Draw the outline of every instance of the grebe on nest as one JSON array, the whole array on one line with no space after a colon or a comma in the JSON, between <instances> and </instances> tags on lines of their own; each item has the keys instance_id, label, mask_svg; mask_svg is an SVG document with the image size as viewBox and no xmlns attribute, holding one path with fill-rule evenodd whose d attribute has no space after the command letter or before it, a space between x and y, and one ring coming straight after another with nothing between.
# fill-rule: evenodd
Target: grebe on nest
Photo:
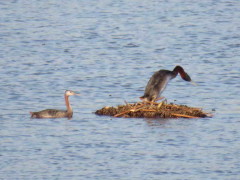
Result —
<instances>
[{"instance_id":1,"label":"grebe on nest","mask_svg":"<svg viewBox=\"0 0 240 180\"><path fill-rule=\"evenodd\" d=\"M66 90L65 93L64 98L65 96L65 101L67 109L68 110L64 110L48 109L37 112L30 112L31 116L31 118L71 118L73 114L73 111L71 106L69 102L69 96L76 95L81 95L79 94L78 94L70 90Z\"/></svg>"},{"instance_id":2,"label":"grebe on nest","mask_svg":"<svg viewBox=\"0 0 240 180\"><path fill-rule=\"evenodd\" d=\"M162 93L165 89L169 81L177 76L178 74L178 72L183 80L191 82L196 85L191 79L190 77L184 70L181 66L177 66L172 70L174 71L164 70L160 70L154 73L148 82L148 83L145 89L144 95L141 97L140 98L141 100L146 101L154 102L163 98L159 98Z\"/></svg>"}]
</instances>

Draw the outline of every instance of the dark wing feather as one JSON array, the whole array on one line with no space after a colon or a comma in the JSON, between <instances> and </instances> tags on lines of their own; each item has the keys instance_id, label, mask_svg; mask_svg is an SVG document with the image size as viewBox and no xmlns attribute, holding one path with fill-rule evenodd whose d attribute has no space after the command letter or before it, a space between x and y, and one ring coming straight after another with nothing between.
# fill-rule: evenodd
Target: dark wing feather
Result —
<instances>
[{"instance_id":1,"label":"dark wing feather","mask_svg":"<svg viewBox=\"0 0 240 180\"><path fill-rule=\"evenodd\" d=\"M165 70L162 70L155 72L151 78L150 79L145 89L144 97L148 98L150 101L157 98L157 97L161 95L161 94L164 90L169 81L170 80L177 76L171 71Z\"/></svg>"}]
</instances>

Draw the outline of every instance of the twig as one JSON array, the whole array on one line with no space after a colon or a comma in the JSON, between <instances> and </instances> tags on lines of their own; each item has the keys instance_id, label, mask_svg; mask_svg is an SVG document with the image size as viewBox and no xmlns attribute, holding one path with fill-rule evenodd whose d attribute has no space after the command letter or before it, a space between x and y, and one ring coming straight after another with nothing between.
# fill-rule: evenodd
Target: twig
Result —
<instances>
[{"instance_id":1,"label":"twig","mask_svg":"<svg viewBox=\"0 0 240 180\"><path fill-rule=\"evenodd\" d=\"M136 107L135 107L129 111L135 112L141 109L143 109L141 108L145 106L145 104L141 104L140 106Z\"/></svg>"},{"instance_id":2,"label":"twig","mask_svg":"<svg viewBox=\"0 0 240 180\"><path fill-rule=\"evenodd\" d=\"M192 118L199 118L199 117L187 115L179 114L172 113L171 115L173 115L179 117Z\"/></svg>"},{"instance_id":3,"label":"twig","mask_svg":"<svg viewBox=\"0 0 240 180\"><path fill-rule=\"evenodd\" d=\"M150 109L141 109L141 111L150 112L156 112L156 110Z\"/></svg>"},{"instance_id":4,"label":"twig","mask_svg":"<svg viewBox=\"0 0 240 180\"><path fill-rule=\"evenodd\" d=\"M131 110L127 110L129 111L125 111L117 114L115 115L114 116L114 117L118 117L127 113L131 112Z\"/></svg>"},{"instance_id":5,"label":"twig","mask_svg":"<svg viewBox=\"0 0 240 180\"><path fill-rule=\"evenodd\" d=\"M139 111L144 105L145 107L145 104L141 104L139 107L135 107L129 110L119 113L115 115L114 116L114 117L118 117L122 115L126 114L130 112L134 112ZM137 110L137 108L138 108L138 109Z\"/></svg>"}]
</instances>

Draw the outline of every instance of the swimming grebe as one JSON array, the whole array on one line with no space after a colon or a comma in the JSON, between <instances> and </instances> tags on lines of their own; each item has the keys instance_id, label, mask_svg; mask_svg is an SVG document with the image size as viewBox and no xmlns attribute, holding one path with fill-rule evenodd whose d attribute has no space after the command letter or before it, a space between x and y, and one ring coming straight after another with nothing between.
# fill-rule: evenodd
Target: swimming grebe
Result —
<instances>
[{"instance_id":1,"label":"swimming grebe","mask_svg":"<svg viewBox=\"0 0 240 180\"><path fill-rule=\"evenodd\" d=\"M71 118L73 114L73 111L71 106L69 102L69 96L76 95L81 95L79 94L78 94L70 90L66 90L65 93L64 98L65 96L65 101L67 109L68 110L64 110L48 109L37 112L30 112L31 116L31 118Z\"/></svg>"},{"instance_id":2,"label":"swimming grebe","mask_svg":"<svg viewBox=\"0 0 240 180\"><path fill-rule=\"evenodd\" d=\"M169 81L177 76L178 73L180 73L181 77L183 80L191 82L191 78L190 77L184 70L181 66L177 66L172 70L174 71L164 70L160 70L154 73L153 75L148 82L147 86L146 86L144 94L140 99L144 101L153 101L153 102L157 100L165 89ZM192 83L194 84L193 81Z\"/></svg>"}]
</instances>

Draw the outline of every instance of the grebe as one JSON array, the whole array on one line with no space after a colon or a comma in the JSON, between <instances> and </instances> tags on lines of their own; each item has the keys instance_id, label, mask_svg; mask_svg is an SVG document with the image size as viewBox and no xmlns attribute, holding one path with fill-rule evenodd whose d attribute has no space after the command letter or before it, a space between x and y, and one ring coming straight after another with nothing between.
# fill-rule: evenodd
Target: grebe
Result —
<instances>
[{"instance_id":1,"label":"grebe","mask_svg":"<svg viewBox=\"0 0 240 180\"><path fill-rule=\"evenodd\" d=\"M63 110L49 109L44 110L37 112L30 112L31 116L31 118L71 118L73 114L73 111L71 106L69 102L69 96L76 95L81 95L79 94L78 94L70 90L66 90L64 95L65 99L65 103L66 103L67 110Z\"/></svg>"},{"instance_id":2,"label":"grebe","mask_svg":"<svg viewBox=\"0 0 240 180\"><path fill-rule=\"evenodd\" d=\"M176 77L179 72L183 80L191 82L196 85L194 82L192 82L190 77L184 70L181 66L177 66L172 70L174 71L164 70L160 70L154 73L153 75L148 82L147 86L146 86L144 94L140 99L144 101L154 101L158 100L158 99L164 90L165 90L166 86L170 80Z\"/></svg>"}]
</instances>

